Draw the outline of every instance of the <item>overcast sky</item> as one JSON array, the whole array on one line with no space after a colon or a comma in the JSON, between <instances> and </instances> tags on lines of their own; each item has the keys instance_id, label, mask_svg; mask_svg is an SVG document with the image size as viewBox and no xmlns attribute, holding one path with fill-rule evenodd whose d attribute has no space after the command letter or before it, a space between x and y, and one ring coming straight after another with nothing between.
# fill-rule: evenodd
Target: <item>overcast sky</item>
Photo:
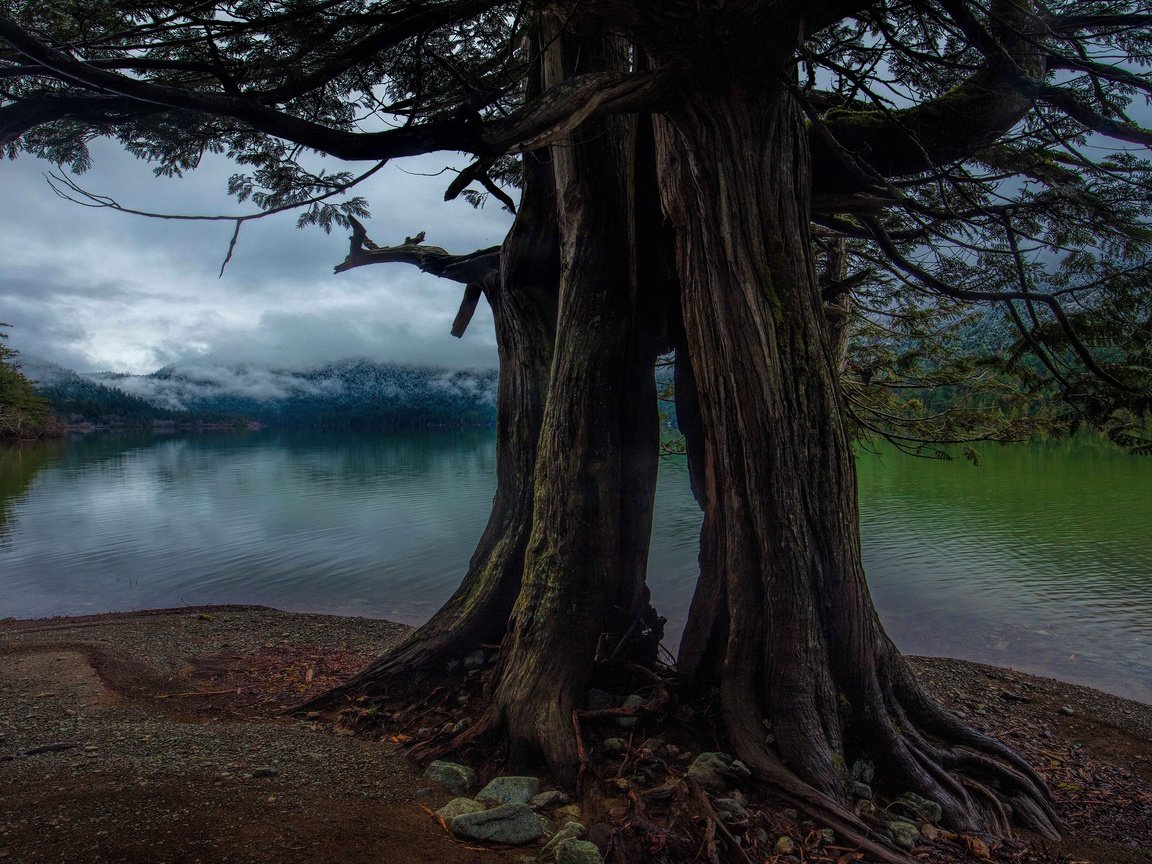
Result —
<instances>
[{"instance_id":1,"label":"overcast sky","mask_svg":"<svg viewBox=\"0 0 1152 864\"><path fill-rule=\"evenodd\" d=\"M11 324L11 344L33 360L48 360L81 371L149 372L167 364L200 358L213 363L251 362L299 368L348 357L462 368L495 367L496 355L490 312L483 303L462 341L448 334L464 287L430 277L405 264L376 265L333 276L332 269L348 252L346 230L296 229L290 212L246 224L224 278L216 278L232 231L232 224L161 221L80 206L57 198L42 177L53 166L23 155L15 161L0 161L0 320ZM371 204L370 238L388 245L425 229L428 242L458 253L500 243L512 218L495 201L478 211L462 201L446 203L441 199L449 178L413 176L407 172L435 172L452 160L452 153L393 162L360 188ZM93 147L96 166L78 180L89 191L114 196L122 206L176 213L250 213L225 195L225 181L237 168L220 157L185 179L156 179L146 165L106 142ZM330 160L331 170L365 171L366 165L346 165Z\"/></svg>"}]
</instances>

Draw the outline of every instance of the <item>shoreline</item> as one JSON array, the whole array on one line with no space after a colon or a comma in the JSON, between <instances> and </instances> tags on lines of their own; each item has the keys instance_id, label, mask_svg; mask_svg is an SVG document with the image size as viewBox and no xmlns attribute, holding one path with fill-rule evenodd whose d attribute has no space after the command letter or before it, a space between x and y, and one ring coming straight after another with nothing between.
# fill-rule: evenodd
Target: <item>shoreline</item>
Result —
<instances>
[{"instance_id":1,"label":"shoreline","mask_svg":"<svg viewBox=\"0 0 1152 864\"><path fill-rule=\"evenodd\" d=\"M82 851L108 844L106 861L142 862L163 843L172 813L196 813L198 796L221 796L215 815L234 853L255 819L266 829L267 856L247 848L236 860L267 862L298 860L299 846L317 862L360 861L360 853L375 848L377 861L471 862L421 808L440 806L438 797L419 798L422 781L391 745L350 737L332 723L286 719L279 710L352 674L413 629L379 619L282 612L268 607L225 605L0 621L0 775L11 789L8 821L0 814L0 858L23 862L102 860ZM946 658L909 658L927 691L970 725L1004 739L1044 775L1060 807L1067 833L1058 857L1002 860L1088 861L1094 864L1143 864L1152 845L1152 706L1085 687L1000 667ZM354 850L331 839L332 808L364 820L366 795L378 812L384 800L391 822ZM142 789L166 803L134 830L140 854L127 854L109 830ZM300 846L300 819L313 818L313 839ZM180 862L227 860L205 848ZM303 803L281 814L268 804L290 799ZM516 862L519 855L490 852L484 860ZM95 802L90 789L96 779L108 788ZM47 745L66 747L62 752L27 753ZM361 820L347 843L363 841ZM189 825L189 838L204 828ZM52 798L55 817L44 809ZM45 794L49 779L57 793Z\"/></svg>"}]
</instances>

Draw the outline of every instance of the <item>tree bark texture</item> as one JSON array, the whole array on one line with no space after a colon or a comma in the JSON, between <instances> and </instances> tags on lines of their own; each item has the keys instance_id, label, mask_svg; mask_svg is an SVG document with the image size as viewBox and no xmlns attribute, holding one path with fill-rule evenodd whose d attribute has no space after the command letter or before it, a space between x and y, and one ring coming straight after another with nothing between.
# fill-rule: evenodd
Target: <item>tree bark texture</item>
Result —
<instances>
[{"instance_id":1,"label":"tree bark texture","mask_svg":"<svg viewBox=\"0 0 1152 864\"><path fill-rule=\"evenodd\" d=\"M689 673L700 672L723 638L719 679L723 718L733 749L759 774L834 819L847 820L844 765L857 755L873 759L890 791L916 790L940 802L950 823L959 828L1007 828L1002 800L1010 801L1023 822L1053 835L1055 818L1041 782L1022 760L1000 744L969 729L926 697L877 619L864 579L860 555L855 475L848 428L838 389L838 361L815 273L809 225L808 155L803 120L784 83L784 62L777 74L752 79L736 69L698 78L681 92L657 125L663 202L676 230L685 340L699 413L704 511L700 578L681 653Z\"/></svg>"},{"instance_id":2,"label":"tree bark texture","mask_svg":"<svg viewBox=\"0 0 1152 864\"><path fill-rule=\"evenodd\" d=\"M560 261L552 161L548 151L534 151L524 155L524 182L518 215L501 249L499 275L482 286L493 313L500 365L497 398L497 487L490 516L459 588L434 616L393 651L335 689L318 698L326 703L343 694L369 692L376 696L411 689L427 677L444 673L446 666L482 644L498 644L506 632L509 616L520 589L524 557L531 531L537 449L543 416L555 338Z\"/></svg>"},{"instance_id":3,"label":"tree bark texture","mask_svg":"<svg viewBox=\"0 0 1152 864\"><path fill-rule=\"evenodd\" d=\"M588 689L598 652L611 651L644 616L648 601L645 578L658 454L658 421L653 365L658 347L653 282L638 277L633 243L635 122L613 117L584 124L572 138L552 148L561 239L562 269L556 345L536 464L533 527L524 564L524 578L497 669L490 709L474 734L505 733L513 765L546 762L558 781L571 784L577 777L580 760L571 718ZM561 35L545 56L545 80L549 84L582 71L628 67L626 44L614 37L575 38Z\"/></svg>"}]
</instances>

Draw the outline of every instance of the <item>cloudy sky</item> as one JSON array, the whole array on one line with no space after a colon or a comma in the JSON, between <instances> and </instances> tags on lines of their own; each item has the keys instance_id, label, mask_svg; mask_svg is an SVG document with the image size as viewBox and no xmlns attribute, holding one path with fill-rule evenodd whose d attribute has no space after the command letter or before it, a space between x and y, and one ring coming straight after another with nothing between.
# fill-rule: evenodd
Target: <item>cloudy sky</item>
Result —
<instances>
[{"instance_id":1,"label":"cloudy sky","mask_svg":"<svg viewBox=\"0 0 1152 864\"><path fill-rule=\"evenodd\" d=\"M232 224L162 221L80 206L58 198L44 181L51 165L25 156L0 163L0 320L11 324L11 344L32 360L48 360L81 371L149 372L172 362L255 363L299 368L351 356L459 368L485 368L497 363L491 318L484 303L462 341L448 333L463 289L400 264L363 267L335 277L331 268L347 254L346 231L296 230L291 212L246 224L224 278L217 278L232 229ZM477 211L462 201L443 203L446 176L430 178L404 172L436 172L452 160L453 154L440 154L392 163L360 188L371 204L370 238L386 245L425 229L428 242L460 253L501 242L512 217L494 202ZM147 166L107 143L94 147L96 167L78 180L88 191L114 196L122 206L174 213L250 213L225 195L225 181L236 168L220 158L184 179L156 179ZM363 171L368 166L333 164L331 170Z\"/></svg>"}]
</instances>

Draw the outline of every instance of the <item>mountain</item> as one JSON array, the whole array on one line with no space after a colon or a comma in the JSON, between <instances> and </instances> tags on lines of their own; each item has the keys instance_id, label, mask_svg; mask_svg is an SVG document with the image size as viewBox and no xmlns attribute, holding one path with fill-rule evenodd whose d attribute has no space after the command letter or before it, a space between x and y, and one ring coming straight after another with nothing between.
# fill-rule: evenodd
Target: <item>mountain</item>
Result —
<instances>
[{"instance_id":1,"label":"mountain","mask_svg":"<svg viewBox=\"0 0 1152 864\"><path fill-rule=\"evenodd\" d=\"M40 388L61 409L79 407L81 395L91 397L80 412L90 417L112 415L149 421L160 419L188 422L188 417L222 422L241 417L276 426L311 426L357 428L485 425L494 422L497 371L450 370L379 363L362 359L349 359L306 370L274 369L249 365L232 366L200 362L167 366L149 375L129 375L120 373L58 374Z\"/></svg>"}]
</instances>

